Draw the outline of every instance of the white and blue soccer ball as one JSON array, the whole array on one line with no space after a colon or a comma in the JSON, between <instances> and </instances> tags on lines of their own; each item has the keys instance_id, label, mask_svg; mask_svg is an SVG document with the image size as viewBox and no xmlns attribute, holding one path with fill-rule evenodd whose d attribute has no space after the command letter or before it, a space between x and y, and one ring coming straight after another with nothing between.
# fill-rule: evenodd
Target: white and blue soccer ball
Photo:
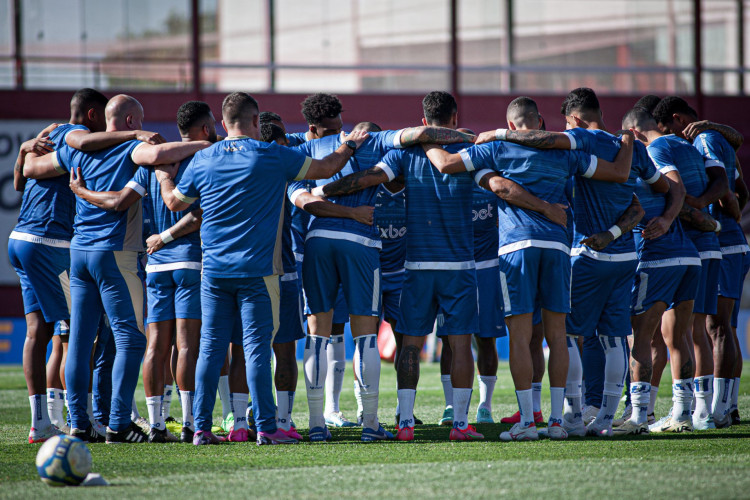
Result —
<instances>
[{"instance_id":1,"label":"white and blue soccer ball","mask_svg":"<svg viewBox=\"0 0 750 500\"><path fill-rule=\"evenodd\" d=\"M81 440L71 436L64 435L53 437L46 441L39 450L36 457L36 465L41 480L51 486L79 485L86 477L91 470L92 460L91 454L85 443Z\"/></svg>"}]
</instances>

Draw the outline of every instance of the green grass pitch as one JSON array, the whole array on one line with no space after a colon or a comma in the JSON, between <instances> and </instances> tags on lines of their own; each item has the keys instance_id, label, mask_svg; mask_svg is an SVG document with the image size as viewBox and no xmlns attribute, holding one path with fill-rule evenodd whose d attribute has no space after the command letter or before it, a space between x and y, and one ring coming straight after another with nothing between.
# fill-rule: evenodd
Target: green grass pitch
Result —
<instances>
[{"instance_id":1,"label":"green grass pitch","mask_svg":"<svg viewBox=\"0 0 750 500\"><path fill-rule=\"evenodd\" d=\"M427 425L417 428L414 443L384 442L367 444L359 442L359 429L334 429L332 443L258 447L251 442L199 447L185 444L91 445L94 470L111 482L110 488L51 488L39 481L33 461L40 445L28 445L29 405L22 370L17 366L0 368L0 498L209 498L220 500L231 498L496 498L500 497L555 498L749 498L750 490L750 422L724 430L677 435L640 436L631 438L589 439L572 438L565 442L500 443L497 434L510 427L498 424L477 426L486 435L486 442L449 443L448 428L435 425L444 408L438 365L423 364L415 412ZM493 405L495 420L517 410L508 365L501 363ZM384 363L381 380L380 418L392 431L396 394L394 366ZM306 435L307 409L303 380L299 381L294 416L302 434ZM351 418L355 412L351 370L349 365L342 398L342 411ZM656 410L657 417L665 414L672 403L668 372L664 376ZM743 378L739 409L746 420L750 414L750 376ZM146 411L142 386L136 392L141 413ZM179 399L173 398L171 415L181 418ZM549 401L546 379L542 411L548 415ZM479 394L475 386L470 418L475 414ZM215 416L221 417L218 402Z\"/></svg>"}]
</instances>

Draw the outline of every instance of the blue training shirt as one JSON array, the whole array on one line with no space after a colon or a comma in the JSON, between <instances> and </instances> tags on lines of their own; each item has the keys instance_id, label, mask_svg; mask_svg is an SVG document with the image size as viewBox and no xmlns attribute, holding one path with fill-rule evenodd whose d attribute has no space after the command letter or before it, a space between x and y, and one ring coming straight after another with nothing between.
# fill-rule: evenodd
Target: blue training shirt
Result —
<instances>
[{"instance_id":1,"label":"blue training shirt","mask_svg":"<svg viewBox=\"0 0 750 500\"><path fill-rule=\"evenodd\" d=\"M377 190L374 214L374 222L377 226L382 244L380 255L381 272L386 273L396 273L404 270L404 264L406 257L407 227L406 214L406 188L394 193L381 184Z\"/></svg>"},{"instance_id":2,"label":"blue training shirt","mask_svg":"<svg viewBox=\"0 0 750 500\"><path fill-rule=\"evenodd\" d=\"M297 133L287 133L286 136L288 143L288 147L293 147L298 146L307 142L307 135L306 137L307 132L299 132Z\"/></svg>"},{"instance_id":3,"label":"blue training shirt","mask_svg":"<svg viewBox=\"0 0 750 500\"><path fill-rule=\"evenodd\" d=\"M405 178L406 190L407 242L405 268L415 270L458 270L475 268L473 230L471 214L473 186L472 176L468 171L448 176L441 174L430 162L421 146L414 146L409 148L389 151L377 165L388 175L389 181L402 174ZM467 144L444 145L446 151L455 152L467 146Z\"/></svg>"},{"instance_id":4,"label":"blue training shirt","mask_svg":"<svg viewBox=\"0 0 750 500\"><path fill-rule=\"evenodd\" d=\"M659 169L664 171L677 169L682 179L687 194L694 197L699 197L705 192L708 186L708 180L705 164L702 156L689 142L673 134L672 134L659 137L650 143L647 149L649 154ZM702 258L721 258L718 239L715 233L700 231L688 223L681 221L685 233L695 246ZM707 207L701 212L709 213Z\"/></svg>"},{"instance_id":5,"label":"blue training shirt","mask_svg":"<svg viewBox=\"0 0 750 500\"><path fill-rule=\"evenodd\" d=\"M76 212L74 228L74 235L71 245L71 249L106 251L143 251L142 226L143 221L141 201L136 202L126 211L121 212L104 210L76 197ZM64 144L56 153L60 167L66 171L79 166L88 189L95 191L121 191L132 178L138 166L133 161L132 154L143 142L132 140L110 148L93 152L82 152Z\"/></svg>"},{"instance_id":6,"label":"blue training shirt","mask_svg":"<svg viewBox=\"0 0 750 500\"><path fill-rule=\"evenodd\" d=\"M570 176L575 175L592 176L596 169L596 157L579 151L559 150L542 150L499 141L473 146L460 152L467 170L477 170L475 178L478 182L488 171L494 171L519 184L532 194L550 203L567 204L566 185ZM500 200L498 217L499 255L530 247L557 249L569 254L570 248L569 236L566 228L554 223L539 213L521 208Z\"/></svg>"},{"instance_id":7,"label":"blue training shirt","mask_svg":"<svg viewBox=\"0 0 750 500\"><path fill-rule=\"evenodd\" d=\"M307 238L320 237L349 240L369 247L382 248L376 226L370 226L348 218L337 218L333 217L317 218L311 215ZM400 131L370 132L370 137L363 143L359 147L355 153L342 170L329 179L315 181L316 185L320 186L339 179L349 174L371 168L391 149L400 147ZM339 135L333 135L318 139L309 141L297 148L312 158L321 159L335 151L341 144ZM377 187L371 187L348 195L328 198L331 202L344 206L353 207L364 205L374 206Z\"/></svg>"},{"instance_id":8,"label":"blue training shirt","mask_svg":"<svg viewBox=\"0 0 750 500\"><path fill-rule=\"evenodd\" d=\"M729 190L734 193L736 180L739 176L737 169L735 151L721 134L712 130L707 130L696 137L693 143L704 158L706 168L715 167L721 167L725 168L729 184ZM723 254L741 253L749 250L745 236L737 221L722 211L718 203L714 203L710 208L710 214L722 224L722 230L718 237Z\"/></svg>"},{"instance_id":9,"label":"blue training shirt","mask_svg":"<svg viewBox=\"0 0 750 500\"><path fill-rule=\"evenodd\" d=\"M472 216L474 240L474 259L476 263L483 262L493 261L497 264L497 253L499 244L498 229L498 203L499 199L494 193L484 189L474 183L473 189L472 204L472 208L471 212Z\"/></svg>"},{"instance_id":10,"label":"blue training shirt","mask_svg":"<svg viewBox=\"0 0 750 500\"><path fill-rule=\"evenodd\" d=\"M574 228L571 255L585 255L596 260L617 261L635 260L637 258L632 234L628 231L599 252L579 243L580 241L596 233L605 231L615 224L619 218L631 204L637 179L641 179L650 185L662 177L647 154L643 154L646 147L638 141L634 146L629 179L623 183L615 183L577 176L573 178L575 195L573 200ZM571 143L571 148L593 155L613 163L622 143L619 138L605 131L574 128L565 132Z\"/></svg>"},{"instance_id":11,"label":"blue training shirt","mask_svg":"<svg viewBox=\"0 0 750 500\"><path fill-rule=\"evenodd\" d=\"M19 217L14 231L33 235L44 238L69 242L73 236L73 228L75 212L75 197L69 186L69 175L62 176L47 179L28 179L24 189ZM49 135L49 139L54 143L55 155L63 146L67 146L64 140L68 133L74 130L89 130L82 125L63 124L55 128ZM66 171L58 168L62 174Z\"/></svg>"},{"instance_id":12,"label":"blue training shirt","mask_svg":"<svg viewBox=\"0 0 750 500\"><path fill-rule=\"evenodd\" d=\"M201 234L203 245L203 273L209 276L220 278L236 278L261 277L283 273L281 250L285 190L288 182L304 178L312 160L297 150L280 146L275 143L265 143L242 136L228 138L196 153L186 169L173 194L184 203L192 203L199 197L203 215Z\"/></svg>"},{"instance_id":13,"label":"blue training shirt","mask_svg":"<svg viewBox=\"0 0 750 500\"><path fill-rule=\"evenodd\" d=\"M179 212L172 212L165 204L162 198L160 185L152 168L140 167L132 180L127 186L144 196L143 205L143 212L150 215L150 234L158 234L164 232L177 223L181 218L199 207L197 202L187 209ZM201 240L199 231L195 231L166 243L163 248L149 255L147 271L156 271L160 269L152 267L165 264L186 263L201 263ZM191 160L192 156L181 161L175 180L175 184L179 184L184 172ZM188 266L188 268L201 269L199 266ZM171 265L168 270L176 268Z\"/></svg>"}]
</instances>

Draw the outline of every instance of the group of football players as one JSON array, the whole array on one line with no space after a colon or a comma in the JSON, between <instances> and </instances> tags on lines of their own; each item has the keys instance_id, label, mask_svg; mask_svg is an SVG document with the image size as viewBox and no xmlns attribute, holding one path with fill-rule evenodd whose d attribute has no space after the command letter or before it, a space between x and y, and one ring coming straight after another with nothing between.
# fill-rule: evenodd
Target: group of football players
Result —
<instances>
[{"instance_id":1,"label":"group of football players","mask_svg":"<svg viewBox=\"0 0 750 500\"><path fill-rule=\"evenodd\" d=\"M218 137L214 115L206 102L188 101L176 113L181 142L167 142L158 134L142 130L143 107L127 94L108 98L90 88L74 93L69 124L52 124L21 146L14 172L15 189L23 192L21 215L8 243L9 257L21 281L27 325L24 365L32 416L30 444L64 432L91 442L129 443L182 441L198 445L255 440L259 444L290 444L303 440L291 419L298 377L296 342L304 341L303 375L309 409L309 441L330 441L330 428L362 426L361 441L414 440L416 394L425 339L434 332L442 339L441 374L446 406L440 424L451 425L450 440L484 439L469 420L476 357L480 394L475 423L493 423L492 400L498 369L497 337L510 335L510 367L520 411L500 421L515 424L499 438L508 441L688 431L725 427L739 420L737 405L742 359L736 332L739 301L750 255L738 220L748 195L735 153L743 137L729 126L703 121L681 97L644 96L623 118L617 133L608 132L594 90L578 87L561 103L567 131L550 132L532 99L520 96L508 104L505 127L479 134L459 128L457 102L448 92L434 91L424 96L422 126L386 131L366 121L343 133L342 104L335 95L314 93L301 104L308 131L289 134L279 114L264 112L248 93L236 92L225 97L220 114L227 137ZM377 419L381 362L377 336L381 320L389 322L395 335L398 394L395 436ZM358 410L356 421L347 419L338 407L345 371L344 324L349 322L354 344L354 389ZM653 417L657 390L669 356L674 407L661 420ZM166 429L175 378L183 414L179 438ZM541 384L547 368L552 403L547 426L541 428ZM139 416L133 397L141 366L149 420ZM222 404L226 438L212 432L217 390ZM624 391L627 398L622 416L615 418ZM49 340L54 354L44 363ZM546 368L542 342L550 349Z\"/></svg>"}]
</instances>

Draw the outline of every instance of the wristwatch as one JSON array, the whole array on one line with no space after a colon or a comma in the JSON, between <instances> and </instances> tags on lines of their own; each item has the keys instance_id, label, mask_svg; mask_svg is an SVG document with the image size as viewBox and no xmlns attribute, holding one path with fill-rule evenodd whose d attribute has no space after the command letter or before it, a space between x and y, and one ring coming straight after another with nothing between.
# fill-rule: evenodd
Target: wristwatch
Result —
<instances>
[{"instance_id":1,"label":"wristwatch","mask_svg":"<svg viewBox=\"0 0 750 500\"><path fill-rule=\"evenodd\" d=\"M342 144L347 146L347 147L351 148L352 151L355 151L357 149L357 145L355 141L351 140L348 140L342 143Z\"/></svg>"}]
</instances>

